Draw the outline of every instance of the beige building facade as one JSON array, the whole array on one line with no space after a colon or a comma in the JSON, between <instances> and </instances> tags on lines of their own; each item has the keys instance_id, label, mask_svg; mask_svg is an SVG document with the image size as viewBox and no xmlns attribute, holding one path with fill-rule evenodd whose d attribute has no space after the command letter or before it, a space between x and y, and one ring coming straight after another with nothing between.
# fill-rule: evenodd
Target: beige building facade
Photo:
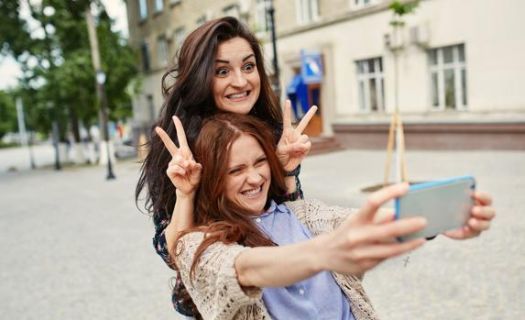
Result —
<instances>
[{"instance_id":1,"label":"beige building facade","mask_svg":"<svg viewBox=\"0 0 525 320\"><path fill-rule=\"evenodd\" d=\"M279 57L283 84L290 83L300 64L300 50L316 51L322 54L324 65L324 76L321 86L321 107L324 135L335 134L345 146L365 148L385 147L389 124L396 105L396 90L394 49L402 47L398 52L398 105L404 123L408 148L470 148L525 149L525 61L522 56L525 51L525 21L521 16L525 9L525 2L518 0L433 0L421 1L415 12L404 17L405 25L395 38L390 22L394 16L388 7L391 1L373 0L299 0L295 1L276 1Z\"/></svg>"},{"instance_id":2,"label":"beige building facade","mask_svg":"<svg viewBox=\"0 0 525 320\"><path fill-rule=\"evenodd\" d=\"M321 54L323 77L319 83L308 85L309 93L316 93L320 97L312 99L315 94L309 94L309 100L320 104L321 136L336 136L346 147L385 148L389 122L397 103L403 120L408 148L455 148L525 149L525 58L525 37L520 32L525 29L525 20L520 17L525 10L525 2L518 0L422 0L415 12L404 17L405 24L396 37L390 24L393 16L389 8L390 0L274 0L282 98L286 97L292 83L301 69L301 50ZM141 52L142 57L149 53L149 67L143 62L144 75L142 92L134 100L136 127L144 127L157 115L161 105L160 77L186 34L203 21L226 15L241 17L263 42L268 65L271 70L272 49L265 14L269 2L263 0L219 1L185 0L127 0L131 44ZM397 52L397 82L396 77L396 60L393 52ZM145 16L142 7L148 7Z\"/></svg>"}]
</instances>

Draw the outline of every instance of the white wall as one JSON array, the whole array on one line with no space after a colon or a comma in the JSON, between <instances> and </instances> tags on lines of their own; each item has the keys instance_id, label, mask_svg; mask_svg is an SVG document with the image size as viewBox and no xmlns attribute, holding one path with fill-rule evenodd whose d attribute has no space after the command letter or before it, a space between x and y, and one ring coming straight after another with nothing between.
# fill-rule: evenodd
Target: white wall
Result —
<instances>
[{"instance_id":1,"label":"white wall","mask_svg":"<svg viewBox=\"0 0 525 320\"><path fill-rule=\"evenodd\" d=\"M430 32L429 48L433 48L462 43L465 43L467 70L468 112L430 112L430 85L426 50L413 45L406 48L399 62L400 78L400 106L403 112L434 118L452 118L460 116L465 119L478 118L487 112L505 114L511 112L525 115L525 20L522 16L525 11L525 0L429 0L421 2L415 14L407 16L407 29L413 25L427 24ZM385 81L386 111L394 110L394 66L392 56L384 46L383 35L390 30L389 22L392 16L388 10L377 13L278 39L279 57L298 56L301 48L322 50L323 47L331 47L331 50L323 50L324 55L329 54L334 68L325 75L331 79L325 80L324 87L328 84L335 86L331 91L336 96L330 99L323 97L325 108L331 108L332 122L345 122L363 119L387 119L384 114L360 114L358 110L358 99L355 60L383 56ZM283 84L287 84L291 77L290 72L283 72ZM282 69L287 70L286 59L280 59Z\"/></svg>"}]
</instances>

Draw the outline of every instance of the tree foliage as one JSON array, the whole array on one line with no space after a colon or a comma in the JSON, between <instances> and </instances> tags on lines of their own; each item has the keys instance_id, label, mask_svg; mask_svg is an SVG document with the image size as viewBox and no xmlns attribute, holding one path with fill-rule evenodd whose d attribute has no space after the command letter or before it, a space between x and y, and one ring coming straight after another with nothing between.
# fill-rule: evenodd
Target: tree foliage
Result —
<instances>
[{"instance_id":1,"label":"tree foliage","mask_svg":"<svg viewBox=\"0 0 525 320\"><path fill-rule=\"evenodd\" d=\"M16 131L16 124L17 126L16 111L15 104L12 96L8 93L4 91L0 91L0 138L2 138L7 132L11 132Z\"/></svg>"},{"instance_id":2,"label":"tree foliage","mask_svg":"<svg viewBox=\"0 0 525 320\"><path fill-rule=\"evenodd\" d=\"M402 26L404 23L402 19L404 15L411 13L419 6L419 1L421 0L405 1L395 0L390 3L389 7L394 14L394 19L389 23L393 26Z\"/></svg>"},{"instance_id":3,"label":"tree foliage","mask_svg":"<svg viewBox=\"0 0 525 320\"><path fill-rule=\"evenodd\" d=\"M2 0L0 4L0 29L1 53L11 55L20 63L23 73L17 93L22 96L26 107L28 123L36 130L43 132L49 132L53 118L60 122L61 136L65 137L66 129L71 129L77 137L79 121L87 125L98 122L98 107L95 84L95 75L92 64L90 46L84 12L91 1L85 0L42 0L40 5L32 1L26 1L29 12L22 16L19 0ZM99 1L94 1L93 5L98 13L97 35L99 44L102 67L107 76L105 87L109 106L110 120L122 119L131 115L131 99L124 89L137 74L137 56L127 44L120 34L111 30L112 21Z\"/></svg>"}]
</instances>

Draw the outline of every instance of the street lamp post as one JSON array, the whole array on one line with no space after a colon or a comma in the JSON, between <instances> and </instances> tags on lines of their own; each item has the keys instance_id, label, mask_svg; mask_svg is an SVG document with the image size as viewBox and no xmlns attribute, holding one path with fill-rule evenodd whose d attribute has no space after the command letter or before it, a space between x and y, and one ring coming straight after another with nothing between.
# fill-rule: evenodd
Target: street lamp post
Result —
<instances>
[{"instance_id":1,"label":"street lamp post","mask_svg":"<svg viewBox=\"0 0 525 320\"><path fill-rule=\"evenodd\" d=\"M108 118L107 105L107 97L105 93L105 88L106 74L103 72L100 61L100 56L94 19L91 13L90 6L86 6L85 16L88 30L93 67L96 73L97 94L100 102L100 119L104 141L106 145L107 161L107 167L108 171L106 179L109 180L114 179L117 177L113 174L109 142Z\"/></svg>"},{"instance_id":2,"label":"street lamp post","mask_svg":"<svg viewBox=\"0 0 525 320\"><path fill-rule=\"evenodd\" d=\"M273 60L274 78L274 82L273 84L276 95L280 98L281 93L280 82L280 72L278 63L277 48L276 38L275 21L275 11L272 0L268 0L267 13L270 21L271 33L272 46L273 54Z\"/></svg>"},{"instance_id":3,"label":"street lamp post","mask_svg":"<svg viewBox=\"0 0 525 320\"><path fill-rule=\"evenodd\" d=\"M105 88L106 74L100 69L96 71L96 78L100 101L101 106L100 107L102 127L102 130L106 146L107 160L107 170L108 170L106 178L107 180L111 180L116 178L113 172L112 167L111 157L110 150L110 143L108 125L107 99L105 92Z\"/></svg>"},{"instance_id":4,"label":"street lamp post","mask_svg":"<svg viewBox=\"0 0 525 320\"><path fill-rule=\"evenodd\" d=\"M58 120L58 112L57 105L49 101L47 106L51 113L52 127L52 132L53 144L55 152L55 161L54 165L56 171L61 170L60 156L59 153L60 131ZM46 23L43 28L44 35L49 65L49 70L54 69L55 65L52 54L50 34L54 33L54 29L51 24ZM55 14L55 9L51 6L47 6L42 8L42 12L47 20ZM56 90L54 86L51 86L51 90Z\"/></svg>"}]
</instances>

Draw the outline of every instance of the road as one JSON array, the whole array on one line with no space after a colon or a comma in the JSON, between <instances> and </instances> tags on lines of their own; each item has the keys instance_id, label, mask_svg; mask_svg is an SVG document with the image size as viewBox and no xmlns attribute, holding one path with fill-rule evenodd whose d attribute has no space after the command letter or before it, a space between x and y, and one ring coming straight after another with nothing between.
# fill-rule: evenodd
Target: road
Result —
<instances>
[{"instance_id":1,"label":"road","mask_svg":"<svg viewBox=\"0 0 525 320\"><path fill-rule=\"evenodd\" d=\"M153 226L150 218L137 210L133 198L134 188L138 175L139 163L128 160L115 165L116 181L105 181L105 167L67 167L58 173L48 167L35 170L20 169L14 172L0 172L0 226L2 261L0 265L0 309L5 319L175 319L170 300L170 278L173 274L152 251L151 240ZM477 239L456 242L440 236L406 257L400 257L383 263L366 275L364 285L382 319L525 319L525 221L522 217L525 200L525 152L407 152L409 179L418 181L467 174L477 177L479 188L494 195L498 215L490 230ZM317 197L328 203L357 207L367 198L359 189L382 181L385 153L378 151L342 151L310 157L304 161L301 177L306 197ZM4 159L5 152L0 150L0 159Z\"/></svg>"}]
</instances>

